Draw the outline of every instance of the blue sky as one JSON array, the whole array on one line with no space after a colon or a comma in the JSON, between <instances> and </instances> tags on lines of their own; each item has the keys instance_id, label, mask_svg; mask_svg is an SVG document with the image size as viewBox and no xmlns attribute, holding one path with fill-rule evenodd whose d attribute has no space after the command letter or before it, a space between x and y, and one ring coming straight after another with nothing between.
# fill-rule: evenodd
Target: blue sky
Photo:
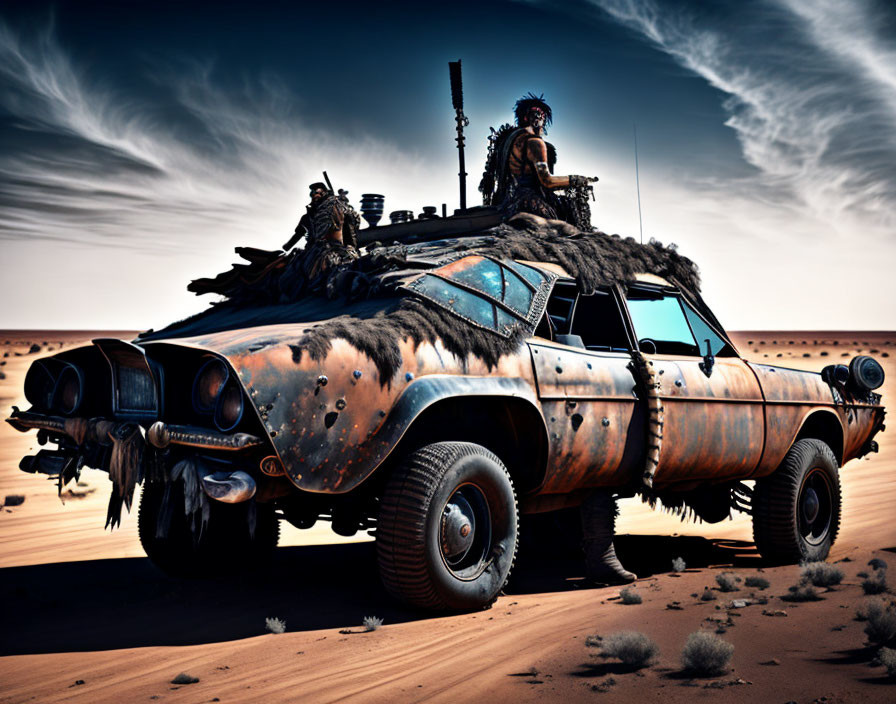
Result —
<instances>
[{"instance_id":1,"label":"blue sky","mask_svg":"<svg viewBox=\"0 0 896 704\"><path fill-rule=\"evenodd\" d=\"M153 328L208 305L184 291L187 280L227 268L237 244L273 248L286 241L305 205L308 184L324 170L355 199L363 192L385 193L387 210L457 203L453 122L446 62L464 61L470 201L474 203L489 128L510 119L513 102L526 91L544 92L556 116L548 137L558 147L558 172L600 176L593 221L605 231L638 236L632 132L637 124L645 237L674 242L702 268L705 298L730 329L894 329L896 226L896 9L887 2L821 0L691 3L677 1L459 2L441 3L316 3L6 2L0 9L0 301L0 328Z\"/></svg>"}]
</instances>

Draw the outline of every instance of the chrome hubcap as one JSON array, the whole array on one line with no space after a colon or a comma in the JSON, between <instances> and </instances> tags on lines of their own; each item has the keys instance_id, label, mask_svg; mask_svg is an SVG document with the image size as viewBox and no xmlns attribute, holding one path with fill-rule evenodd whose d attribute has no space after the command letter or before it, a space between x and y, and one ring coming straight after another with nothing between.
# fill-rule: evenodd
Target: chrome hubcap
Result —
<instances>
[{"instance_id":1,"label":"chrome hubcap","mask_svg":"<svg viewBox=\"0 0 896 704\"><path fill-rule=\"evenodd\" d=\"M447 501L440 517L439 530L439 542L442 558L446 566L455 577L462 580L473 580L489 565L489 557L492 547L492 518L488 502L484 493L478 486L470 483L462 485L456 489Z\"/></svg>"},{"instance_id":2,"label":"chrome hubcap","mask_svg":"<svg viewBox=\"0 0 896 704\"><path fill-rule=\"evenodd\" d=\"M805 491L802 503L803 518L809 523L814 522L818 515L820 506L818 496L814 489L809 488Z\"/></svg>"},{"instance_id":3,"label":"chrome hubcap","mask_svg":"<svg viewBox=\"0 0 896 704\"><path fill-rule=\"evenodd\" d=\"M820 545L828 538L834 510L834 496L832 486L823 470L816 468L808 473L804 480L799 497L799 504L798 521L800 534L805 541L812 545Z\"/></svg>"},{"instance_id":4,"label":"chrome hubcap","mask_svg":"<svg viewBox=\"0 0 896 704\"><path fill-rule=\"evenodd\" d=\"M441 535L442 551L449 563L456 562L462 559L468 552L474 541L475 533L475 514L468 500L458 493L452 497L451 503L447 504L443 512L441 527Z\"/></svg>"}]
</instances>

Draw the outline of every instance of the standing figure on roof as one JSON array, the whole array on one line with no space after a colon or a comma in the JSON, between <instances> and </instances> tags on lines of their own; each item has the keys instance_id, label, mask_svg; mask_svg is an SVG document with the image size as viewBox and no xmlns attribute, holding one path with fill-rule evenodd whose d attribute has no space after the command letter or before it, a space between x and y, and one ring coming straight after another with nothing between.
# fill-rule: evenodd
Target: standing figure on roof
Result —
<instances>
[{"instance_id":1,"label":"standing figure on roof","mask_svg":"<svg viewBox=\"0 0 896 704\"><path fill-rule=\"evenodd\" d=\"M548 219L563 220L582 230L592 231L588 196L597 177L571 176L554 176L553 170L556 159L555 147L543 139L547 127L552 121L552 110L542 97L530 93L515 103L516 125L505 124L491 136L487 160L480 187L484 205L497 206L506 218L521 212L530 213ZM555 193L559 189L567 190L566 196Z\"/></svg>"},{"instance_id":2,"label":"standing figure on roof","mask_svg":"<svg viewBox=\"0 0 896 704\"><path fill-rule=\"evenodd\" d=\"M317 182L309 186L311 200L299 222L292 237L284 244L283 249L288 253L304 237L306 242L303 250L293 252L286 271L280 281L281 293L290 300L303 291L313 287L315 282L325 272L335 266L358 258L357 241L357 232L360 228L360 217L349 203L346 191L341 190L335 195L327 183Z\"/></svg>"}]
</instances>

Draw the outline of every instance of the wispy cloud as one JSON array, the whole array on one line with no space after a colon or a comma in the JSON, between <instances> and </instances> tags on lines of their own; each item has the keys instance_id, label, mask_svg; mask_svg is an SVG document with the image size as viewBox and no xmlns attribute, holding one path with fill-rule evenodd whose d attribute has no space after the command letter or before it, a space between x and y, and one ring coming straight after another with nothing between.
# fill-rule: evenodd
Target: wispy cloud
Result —
<instances>
[{"instance_id":1,"label":"wispy cloud","mask_svg":"<svg viewBox=\"0 0 896 704\"><path fill-rule=\"evenodd\" d=\"M290 92L272 80L247 81L239 90L216 85L212 63L191 62L151 67L165 101L164 108L120 86L108 86L75 64L57 42L52 26L33 36L21 37L0 21L0 87L6 112L4 129L15 137L16 149L5 149L0 156L0 239L33 238L147 251L199 251L213 245L222 253L229 249L221 244L254 242L271 248L286 240L306 198L306 183L320 178L320 169L329 167L334 177L352 175L338 186L413 195L406 207L416 208L436 195L437 184L426 183L423 158L385 141L362 137L351 142L337 135L306 128Z\"/></svg>"},{"instance_id":2,"label":"wispy cloud","mask_svg":"<svg viewBox=\"0 0 896 704\"><path fill-rule=\"evenodd\" d=\"M307 201L307 183L321 179L321 170L327 168L336 186L348 189L355 199L368 190L387 194L387 207L416 209L454 191L450 163L440 170L445 179L432 178L433 161L386 140L308 128L293 94L272 78L221 81L212 61L165 59L146 66L146 79L157 82L153 91L133 89L125 83L109 81L109 72L82 66L59 44L53 24L26 36L0 20L0 275L0 300L20 299L26 290L26 305L5 308L3 326L63 325L147 327L189 313L202 304L184 290L188 280L229 268L236 244L275 249L287 241Z\"/></svg>"},{"instance_id":3,"label":"wispy cloud","mask_svg":"<svg viewBox=\"0 0 896 704\"><path fill-rule=\"evenodd\" d=\"M697 13L677 5L646 0L593 0L606 14L634 30L727 96L723 104L728 116L726 124L734 130L740 142L744 159L757 170L758 178L726 186L747 188L749 197L782 207L796 209L837 229L845 219L844 233L865 225L884 235L896 225L896 52L878 37L873 5L862 0L846 3L831 0L778 0L730 6L727 11Z\"/></svg>"}]
</instances>

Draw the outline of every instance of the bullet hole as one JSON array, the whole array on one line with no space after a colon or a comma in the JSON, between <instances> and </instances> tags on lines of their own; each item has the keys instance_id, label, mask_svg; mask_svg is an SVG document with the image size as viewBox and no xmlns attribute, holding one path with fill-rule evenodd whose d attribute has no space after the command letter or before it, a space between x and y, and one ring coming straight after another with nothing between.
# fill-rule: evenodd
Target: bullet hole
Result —
<instances>
[{"instance_id":1,"label":"bullet hole","mask_svg":"<svg viewBox=\"0 0 896 704\"><path fill-rule=\"evenodd\" d=\"M354 370L353 375L354 379L360 379L362 376L362 371L360 370Z\"/></svg>"},{"instance_id":2,"label":"bullet hole","mask_svg":"<svg viewBox=\"0 0 896 704\"><path fill-rule=\"evenodd\" d=\"M610 422L609 418L605 417L603 417L601 422L604 427L609 427L610 423Z\"/></svg>"},{"instance_id":3,"label":"bullet hole","mask_svg":"<svg viewBox=\"0 0 896 704\"><path fill-rule=\"evenodd\" d=\"M324 419L325 427L329 429L333 426L338 418L338 412L330 412L325 415Z\"/></svg>"},{"instance_id":4,"label":"bullet hole","mask_svg":"<svg viewBox=\"0 0 896 704\"><path fill-rule=\"evenodd\" d=\"M346 407L346 402L344 398L341 398L336 401L335 405L336 409L341 411L342 410Z\"/></svg>"},{"instance_id":5,"label":"bullet hole","mask_svg":"<svg viewBox=\"0 0 896 704\"><path fill-rule=\"evenodd\" d=\"M577 431L583 422L583 417L580 413L575 413L570 417L571 424L574 432Z\"/></svg>"},{"instance_id":6,"label":"bullet hole","mask_svg":"<svg viewBox=\"0 0 896 704\"><path fill-rule=\"evenodd\" d=\"M406 381L410 382L411 381L414 379L414 374L410 372L407 372L405 376Z\"/></svg>"},{"instance_id":7,"label":"bullet hole","mask_svg":"<svg viewBox=\"0 0 896 704\"><path fill-rule=\"evenodd\" d=\"M560 374L561 373L563 372L562 367L558 366L556 366L555 369L556 373Z\"/></svg>"},{"instance_id":8,"label":"bullet hole","mask_svg":"<svg viewBox=\"0 0 896 704\"><path fill-rule=\"evenodd\" d=\"M324 375L320 375L317 379L317 382L318 386L326 386L328 382L328 377Z\"/></svg>"}]
</instances>

